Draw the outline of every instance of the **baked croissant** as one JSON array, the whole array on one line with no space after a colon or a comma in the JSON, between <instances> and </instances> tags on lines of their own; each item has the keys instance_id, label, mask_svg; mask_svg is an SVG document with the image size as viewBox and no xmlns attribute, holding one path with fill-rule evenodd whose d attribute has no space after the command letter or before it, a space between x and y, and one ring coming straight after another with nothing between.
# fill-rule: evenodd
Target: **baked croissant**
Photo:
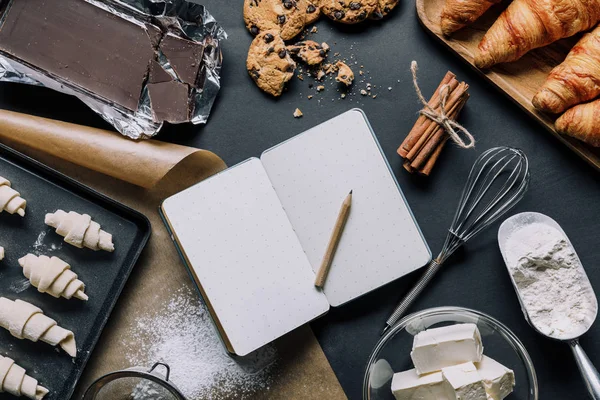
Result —
<instances>
[{"instance_id":1,"label":"baked croissant","mask_svg":"<svg viewBox=\"0 0 600 400\"><path fill-rule=\"evenodd\" d=\"M557 120L555 124L556 129L561 133L572 136L589 144L596 147L600 147L600 99L587 103L577 105L568 110L561 116Z\"/></svg>"},{"instance_id":2,"label":"baked croissant","mask_svg":"<svg viewBox=\"0 0 600 400\"><path fill-rule=\"evenodd\" d=\"M553 69L542 87L533 99L533 105L540 110L553 113L560 113L574 105L591 100L600 95L600 25L592 31L583 36L581 40L574 46L562 63Z\"/></svg>"},{"instance_id":3,"label":"baked croissant","mask_svg":"<svg viewBox=\"0 0 600 400\"><path fill-rule=\"evenodd\" d=\"M114 251L114 246L112 240L112 235L102 230L100 225L96 222L91 220L90 216L86 214L82 214L72 211L68 213L62 210L58 210L54 213L48 213L45 217L45 223L50 226L56 228L56 233L64 237L64 241L76 247L81 248L85 247L97 251L97 250Z\"/></svg>"},{"instance_id":4,"label":"baked croissant","mask_svg":"<svg viewBox=\"0 0 600 400\"><path fill-rule=\"evenodd\" d=\"M595 26L600 20L600 0L514 0L489 29L479 44L477 53L474 60L477 67L482 68L487 68L499 63L517 60L530 50L544 46L563 38L569 37L579 32L587 30Z\"/></svg>"},{"instance_id":5,"label":"baked croissant","mask_svg":"<svg viewBox=\"0 0 600 400\"><path fill-rule=\"evenodd\" d=\"M12 214L16 213L22 217L25 215L26 202L21 196L20 198L20 193L11 188L11 182L8 180L0 176L0 212L5 211Z\"/></svg>"},{"instance_id":6,"label":"baked croissant","mask_svg":"<svg viewBox=\"0 0 600 400\"><path fill-rule=\"evenodd\" d=\"M27 375L24 369L18 365L11 358L0 356L0 393L5 392L18 397L25 396L32 400L41 400L48 393L48 389L39 385L37 380Z\"/></svg>"},{"instance_id":7,"label":"baked croissant","mask_svg":"<svg viewBox=\"0 0 600 400\"><path fill-rule=\"evenodd\" d=\"M58 257L36 256L32 254L28 254L18 260L23 270L25 277L29 279L32 285L37 288L40 293L47 293L57 298L62 297L69 299L73 297L86 301L88 300L88 296L84 293L85 285L74 272L70 270L70 265L65 262Z\"/></svg>"},{"instance_id":8,"label":"baked croissant","mask_svg":"<svg viewBox=\"0 0 600 400\"><path fill-rule=\"evenodd\" d=\"M73 332L58 326L56 321L44 315L41 309L27 302L18 299L14 301L0 296L0 327L9 330L10 334L19 339L26 339L36 342L40 340L53 346L59 346L72 357L76 357L76 344Z\"/></svg>"},{"instance_id":9,"label":"baked croissant","mask_svg":"<svg viewBox=\"0 0 600 400\"><path fill-rule=\"evenodd\" d=\"M466 26L471 24L481 16L493 5L503 0L447 0L441 14L441 27L443 34L449 36L454 32Z\"/></svg>"}]
</instances>

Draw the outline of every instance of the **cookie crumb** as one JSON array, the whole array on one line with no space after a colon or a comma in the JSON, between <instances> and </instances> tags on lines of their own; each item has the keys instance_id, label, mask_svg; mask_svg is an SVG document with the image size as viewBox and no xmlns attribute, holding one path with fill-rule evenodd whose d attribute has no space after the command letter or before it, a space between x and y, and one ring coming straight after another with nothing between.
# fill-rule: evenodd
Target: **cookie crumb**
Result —
<instances>
[{"instance_id":1,"label":"cookie crumb","mask_svg":"<svg viewBox=\"0 0 600 400\"><path fill-rule=\"evenodd\" d=\"M303 114L299 108L296 108L293 114L294 118L299 118L303 116Z\"/></svg>"},{"instance_id":2,"label":"cookie crumb","mask_svg":"<svg viewBox=\"0 0 600 400\"><path fill-rule=\"evenodd\" d=\"M359 73L361 76L365 74L364 73L361 69L359 72Z\"/></svg>"},{"instance_id":3,"label":"cookie crumb","mask_svg":"<svg viewBox=\"0 0 600 400\"><path fill-rule=\"evenodd\" d=\"M341 96L342 99L345 99L346 98L346 94L344 93L342 93Z\"/></svg>"},{"instance_id":4,"label":"cookie crumb","mask_svg":"<svg viewBox=\"0 0 600 400\"><path fill-rule=\"evenodd\" d=\"M366 90L365 89L361 89L360 92L360 93L362 96L366 96L368 94Z\"/></svg>"},{"instance_id":5,"label":"cookie crumb","mask_svg":"<svg viewBox=\"0 0 600 400\"><path fill-rule=\"evenodd\" d=\"M310 29L310 33L317 33L318 31L318 30L317 26L313 26L311 30Z\"/></svg>"},{"instance_id":6,"label":"cookie crumb","mask_svg":"<svg viewBox=\"0 0 600 400\"><path fill-rule=\"evenodd\" d=\"M377 94L376 94L371 97L374 99L378 98L377 97Z\"/></svg>"},{"instance_id":7,"label":"cookie crumb","mask_svg":"<svg viewBox=\"0 0 600 400\"><path fill-rule=\"evenodd\" d=\"M325 51L329 51L330 50L330 46L325 42L324 41L321 45L322 47Z\"/></svg>"},{"instance_id":8,"label":"cookie crumb","mask_svg":"<svg viewBox=\"0 0 600 400\"><path fill-rule=\"evenodd\" d=\"M391 85L389 88L388 86L388 91L391 91L392 89Z\"/></svg>"},{"instance_id":9,"label":"cookie crumb","mask_svg":"<svg viewBox=\"0 0 600 400\"><path fill-rule=\"evenodd\" d=\"M313 98L313 95L308 95L307 97L309 100Z\"/></svg>"},{"instance_id":10,"label":"cookie crumb","mask_svg":"<svg viewBox=\"0 0 600 400\"><path fill-rule=\"evenodd\" d=\"M352 70L344 63L340 61L336 62L336 66L338 69L338 74L336 78L335 77L336 81L343 83L347 86L348 86L352 85L354 78L354 74Z\"/></svg>"},{"instance_id":11,"label":"cookie crumb","mask_svg":"<svg viewBox=\"0 0 600 400\"><path fill-rule=\"evenodd\" d=\"M317 91L320 92L324 90L325 90L325 86L321 85L317 86Z\"/></svg>"},{"instance_id":12,"label":"cookie crumb","mask_svg":"<svg viewBox=\"0 0 600 400\"><path fill-rule=\"evenodd\" d=\"M317 74L316 79L320 81L326 74L323 70L319 70Z\"/></svg>"},{"instance_id":13,"label":"cookie crumb","mask_svg":"<svg viewBox=\"0 0 600 400\"><path fill-rule=\"evenodd\" d=\"M298 79L302 81L304 80L303 74L302 76L301 74L297 76Z\"/></svg>"}]
</instances>

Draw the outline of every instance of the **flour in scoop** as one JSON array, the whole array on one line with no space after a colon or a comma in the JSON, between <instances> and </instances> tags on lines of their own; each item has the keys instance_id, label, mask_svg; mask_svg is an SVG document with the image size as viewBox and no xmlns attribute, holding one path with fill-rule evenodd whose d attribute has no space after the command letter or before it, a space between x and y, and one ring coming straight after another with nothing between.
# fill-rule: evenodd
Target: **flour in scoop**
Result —
<instances>
[{"instance_id":1,"label":"flour in scoop","mask_svg":"<svg viewBox=\"0 0 600 400\"><path fill-rule=\"evenodd\" d=\"M518 229L507 239L505 253L509 270L519 291L521 300L533 325L545 335L559 339L575 338L584 333L594 321L597 310L597 300L577 255L562 232L551 226L541 223L533 223Z\"/></svg>"}]
</instances>

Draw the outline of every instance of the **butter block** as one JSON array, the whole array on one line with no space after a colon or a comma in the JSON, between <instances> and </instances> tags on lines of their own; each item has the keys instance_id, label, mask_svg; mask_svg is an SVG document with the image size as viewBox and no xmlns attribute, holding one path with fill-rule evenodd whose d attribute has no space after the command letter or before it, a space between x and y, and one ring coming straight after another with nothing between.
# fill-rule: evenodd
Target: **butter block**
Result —
<instances>
[{"instance_id":1,"label":"butter block","mask_svg":"<svg viewBox=\"0 0 600 400\"><path fill-rule=\"evenodd\" d=\"M475 324L458 324L439 328L435 328L423 331L418 334L414 337L413 346L411 357L418 375L439 371L443 368L469 362L477 362L481 361L483 350L482 342L480 332Z\"/></svg>"},{"instance_id":2,"label":"butter block","mask_svg":"<svg viewBox=\"0 0 600 400\"><path fill-rule=\"evenodd\" d=\"M467 362L459 365L443 368L442 373L444 380L448 382L455 391L455 400L488 400L488 397L485 386L479 373L475 365L471 362Z\"/></svg>"},{"instance_id":3,"label":"butter block","mask_svg":"<svg viewBox=\"0 0 600 400\"><path fill-rule=\"evenodd\" d=\"M410 370L394 374L392 380L391 389L396 400L456 400L455 391L447 381L445 381L441 372L437 372L425 375L419 376L415 369Z\"/></svg>"},{"instance_id":4,"label":"butter block","mask_svg":"<svg viewBox=\"0 0 600 400\"><path fill-rule=\"evenodd\" d=\"M514 372L496 361L484 355L481 361L475 365L484 384L487 394L491 400L502 400L508 396L513 390L515 386L515 379Z\"/></svg>"}]
</instances>

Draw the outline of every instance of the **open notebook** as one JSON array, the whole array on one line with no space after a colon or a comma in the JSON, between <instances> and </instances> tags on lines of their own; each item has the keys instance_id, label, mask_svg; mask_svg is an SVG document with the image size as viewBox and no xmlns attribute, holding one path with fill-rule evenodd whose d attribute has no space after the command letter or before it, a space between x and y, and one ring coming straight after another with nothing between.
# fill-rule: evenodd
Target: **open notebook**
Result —
<instances>
[{"instance_id":1,"label":"open notebook","mask_svg":"<svg viewBox=\"0 0 600 400\"><path fill-rule=\"evenodd\" d=\"M330 306L339 306L415 270L428 262L431 254L362 111L351 110L264 152L260 158L249 159L165 200L161 208L161 213L229 351L243 356L327 312ZM327 281L322 291L315 288L314 280L343 200L353 190L352 209L333 261Z\"/></svg>"}]
</instances>

